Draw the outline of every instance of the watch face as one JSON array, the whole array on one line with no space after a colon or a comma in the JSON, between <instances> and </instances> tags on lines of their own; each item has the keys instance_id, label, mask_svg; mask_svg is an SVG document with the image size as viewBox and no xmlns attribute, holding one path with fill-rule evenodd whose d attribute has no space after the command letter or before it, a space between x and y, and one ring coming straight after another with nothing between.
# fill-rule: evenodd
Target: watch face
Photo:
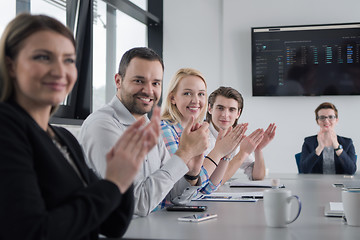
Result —
<instances>
[{"instance_id":1,"label":"watch face","mask_svg":"<svg viewBox=\"0 0 360 240\"><path fill-rule=\"evenodd\" d=\"M334 150L337 151L341 149L343 149L343 146L339 144L339 146Z\"/></svg>"}]
</instances>

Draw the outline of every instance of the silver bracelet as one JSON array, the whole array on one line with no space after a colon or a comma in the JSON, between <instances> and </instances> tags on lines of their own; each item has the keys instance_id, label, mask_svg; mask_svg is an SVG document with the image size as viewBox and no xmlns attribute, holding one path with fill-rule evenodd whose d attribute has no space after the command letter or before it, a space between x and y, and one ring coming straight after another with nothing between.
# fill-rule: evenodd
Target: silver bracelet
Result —
<instances>
[{"instance_id":1,"label":"silver bracelet","mask_svg":"<svg viewBox=\"0 0 360 240\"><path fill-rule=\"evenodd\" d=\"M231 158L227 157L223 157L222 160L227 161L231 161Z\"/></svg>"}]
</instances>

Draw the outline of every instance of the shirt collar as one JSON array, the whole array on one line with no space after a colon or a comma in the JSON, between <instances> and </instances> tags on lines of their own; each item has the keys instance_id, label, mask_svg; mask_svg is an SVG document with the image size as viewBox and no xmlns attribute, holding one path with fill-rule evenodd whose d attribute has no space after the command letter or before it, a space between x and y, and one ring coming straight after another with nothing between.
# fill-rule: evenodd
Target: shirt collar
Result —
<instances>
[{"instance_id":1,"label":"shirt collar","mask_svg":"<svg viewBox=\"0 0 360 240\"><path fill-rule=\"evenodd\" d=\"M121 123L125 125L130 125L137 121L136 120L135 118L123 104L117 96L116 94L112 99L108 104L108 105L114 109L115 113L116 114L119 121ZM145 119L148 123L149 119L145 113L144 115Z\"/></svg>"},{"instance_id":2,"label":"shirt collar","mask_svg":"<svg viewBox=\"0 0 360 240\"><path fill-rule=\"evenodd\" d=\"M218 134L218 132L215 128L212 122L210 120L209 129L212 135L216 138L217 138Z\"/></svg>"}]
</instances>

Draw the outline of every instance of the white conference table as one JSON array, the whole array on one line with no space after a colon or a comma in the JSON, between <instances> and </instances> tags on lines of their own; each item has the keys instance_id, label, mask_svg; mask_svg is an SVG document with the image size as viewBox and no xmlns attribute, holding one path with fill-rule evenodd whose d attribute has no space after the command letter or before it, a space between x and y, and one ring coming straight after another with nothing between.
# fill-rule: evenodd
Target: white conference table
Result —
<instances>
[{"instance_id":1,"label":"white conference table","mask_svg":"<svg viewBox=\"0 0 360 240\"><path fill-rule=\"evenodd\" d=\"M266 178L279 178L285 187L300 197L302 204L302 211L298 219L293 223L284 228L275 228L267 227L264 218L263 201L253 202L226 202L192 201L190 205L208 205L207 213L214 213L218 214L218 218L198 223L184 222L180 222L176 219L181 216L185 216L195 214L191 212L170 212L163 210L155 212L146 217L138 218L133 219L124 237L128 239L210 239L224 240L231 239L274 240L291 239L295 240L328 239L340 239L347 240L360 239L360 227L352 227L345 224L342 218L324 217L324 206L329 202L341 202L341 188L332 187L332 183L342 183L345 181L360 181L360 176L356 175L352 177L340 175L290 174L274 174ZM227 183L218 190L224 192L235 191L248 191L252 192L265 190L257 188L230 188Z\"/></svg>"}]
</instances>

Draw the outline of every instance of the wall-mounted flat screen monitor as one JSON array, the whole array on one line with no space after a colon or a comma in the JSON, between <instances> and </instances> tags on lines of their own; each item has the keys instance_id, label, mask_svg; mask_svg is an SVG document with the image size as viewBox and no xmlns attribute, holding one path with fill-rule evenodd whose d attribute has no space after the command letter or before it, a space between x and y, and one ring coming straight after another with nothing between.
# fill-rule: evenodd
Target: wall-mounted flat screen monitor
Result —
<instances>
[{"instance_id":1,"label":"wall-mounted flat screen monitor","mask_svg":"<svg viewBox=\"0 0 360 240\"><path fill-rule=\"evenodd\" d=\"M360 95L360 23L344 23L338 24L295 26L263 27L256 27L252 28L252 76L253 96L308 96L331 95Z\"/></svg>"}]
</instances>

